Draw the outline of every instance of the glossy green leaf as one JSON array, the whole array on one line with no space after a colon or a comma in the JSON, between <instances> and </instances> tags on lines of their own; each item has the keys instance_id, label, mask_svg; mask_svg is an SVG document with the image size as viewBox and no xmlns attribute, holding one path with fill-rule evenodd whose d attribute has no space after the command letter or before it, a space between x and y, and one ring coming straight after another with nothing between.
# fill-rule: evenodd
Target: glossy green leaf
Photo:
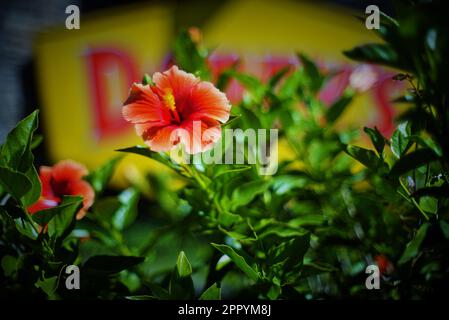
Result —
<instances>
[{"instance_id":1,"label":"glossy green leaf","mask_svg":"<svg viewBox=\"0 0 449 320\"><path fill-rule=\"evenodd\" d=\"M268 261L272 264L283 263L284 270L290 270L296 266L300 264L302 265L303 258L306 252L309 248L310 234L306 234L306 235L289 240L269 250L268 255Z\"/></svg>"},{"instance_id":2,"label":"glossy green leaf","mask_svg":"<svg viewBox=\"0 0 449 320\"><path fill-rule=\"evenodd\" d=\"M143 78L142 79L142 84L145 85L154 85L154 84L151 77L147 74L144 74Z\"/></svg>"},{"instance_id":3,"label":"glossy green leaf","mask_svg":"<svg viewBox=\"0 0 449 320\"><path fill-rule=\"evenodd\" d=\"M365 132L369 137L378 154L378 155L382 155L386 140L376 127L374 127L374 129L366 127L363 128Z\"/></svg>"},{"instance_id":4,"label":"glossy green leaf","mask_svg":"<svg viewBox=\"0 0 449 320\"><path fill-rule=\"evenodd\" d=\"M1 148L1 155L0 164L5 165L18 171L23 172L27 171L32 164L33 158L31 151L30 151L34 132L38 126L38 109L31 114L19 122L13 130L8 135L5 142Z\"/></svg>"},{"instance_id":5,"label":"glossy green leaf","mask_svg":"<svg viewBox=\"0 0 449 320\"><path fill-rule=\"evenodd\" d=\"M23 218L16 218L14 220L17 231L23 235L35 241L38 237L38 225L33 222L34 221L29 221Z\"/></svg>"},{"instance_id":6,"label":"glossy green leaf","mask_svg":"<svg viewBox=\"0 0 449 320\"><path fill-rule=\"evenodd\" d=\"M232 194L230 206L232 210L234 210L249 203L258 195L262 193L267 190L270 186L271 182L267 180L257 180L245 183L235 189Z\"/></svg>"},{"instance_id":7,"label":"glossy green leaf","mask_svg":"<svg viewBox=\"0 0 449 320\"><path fill-rule=\"evenodd\" d=\"M409 261L418 255L421 245L425 238L430 225L429 223L424 223L418 230L415 237L408 243L399 261L398 262L399 264L403 264Z\"/></svg>"},{"instance_id":8,"label":"glossy green leaf","mask_svg":"<svg viewBox=\"0 0 449 320\"><path fill-rule=\"evenodd\" d=\"M25 206L29 206L38 200L41 192L41 187L37 172L33 165L34 157L32 153L33 135L38 126L38 109L18 123L16 127L9 133L4 144L0 148L0 165L3 169L3 174L0 174L0 180L3 188L11 192L16 199L21 201ZM9 179L12 177L11 172L17 172L21 173L26 176L30 184L28 184L23 177L16 176L18 180L16 184ZM21 192L26 189L28 191L17 198L19 188ZM11 171L6 173L7 168Z\"/></svg>"},{"instance_id":9,"label":"glossy green leaf","mask_svg":"<svg viewBox=\"0 0 449 320\"><path fill-rule=\"evenodd\" d=\"M438 207L438 200L435 198L427 196L424 196L419 199L419 205L421 209L427 212L436 214Z\"/></svg>"},{"instance_id":10,"label":"glossy green leaf","mask_svg":"<svg viewBox=\"0 0 449 320\"><path fill-rule=\"evenodd\" d=\"M204 291L200 297L199 300L221 300L221 289L216 282L214 284Z\"/></svg>"},{"instance_id":11,"label":"glossy green leaf","mask_svg":"<svg viewBox=\"0 0 449 320\"><path fill-rule=\"evenodd\" d=\"M190 276L192 273L192 268L184 252L185 251L181 251L178 256L176 266L178 274L181 278Z\"/></svg>"},{"instance_id":12,"label":"glossy green leaf","mask_svg":"<svg viewBox=\"0 0 449 320\"><path fill-rule=\"evenodd\" d=\"M9 255L6 255L2 257L1 262L1 266L3 270L3 274L7 277L9 277L16 273L17 269L17 258L14 257Z\"/></svg>"},{"instance_id":13,"label":"glossy green leaf","mask_svg":"<svg viewBox=\"0 0 449 320\"><path fill-rule=\"evenodd\" d=\"M408 69L399 58L397 52L388 45L382 44L377 44L373 43L359 46L347 51L343 51L344 55L351 59L359 61L371 63L378 64L401 69L406 70Z\"/></svg>"},{"instance_id":14,"label":"glossy green leaf","mask_svg":"<svg viewBox=\"0 0 449 320\"><path fill-rule=\"evenodd\" d=\"M58 282L58 277L56 276L38 280L35 285L36 287L42 289L47 295L50 300L56 299L57 297L56 293Z\"/></svg>"},{"instance_id":15,"label":"glossy green leaf","mask_svg":"<svg viewBox=\"0 0 449 320\"><path fill-rule=\"evenodd\" d=\"M32 215L32 220L42 226L47 225L48 227L48 232L49 236L55 239L68 235L74 227L76 219L76 215L78 211L82 208L83 202L83 198L79 196L64 196L61 203L56 207L51 208L39 211Z\"/></svg>"},{"instance_id":16,"label":"glossy green leaf","mask_svg":"<svg viewBox=\"0 0 449 320\"><path fill-rule=\"evenodd\" d=\"M198 73L203 80L207 80L209 74L206 59L207 52L198 48L197 44L192 40L190 34L186 31L182 31L176 39L175 39L173 47L173 51L176 64L179 68L187 72L194 73Z\"/></svg>"},{"instance_id":17,"label":"glossy green leaf","mask_svg":"<svg viewBox=\"0 0 449 320\"><path fill-rule=\"evenodd\" d=\"M284 77L291 69L291 66L287 66L283 68L282 68L273 75L269 80L268 84L270 88L274 88Z\"/></svg>"},{"instance_id":18,"label":"glossy green leaf","mask_svg":"<svg viewBox=\"0 0 449 320\"><path fill-rule=\"evenodd\" d=\"M304 72L307 76L310 82L310 87L312 91L313 92L317 92L321 87L323 83L324 79L319 70L317 66L309 57L302 53L299 53L298 56L302 64L302 66L304 70Z\"/></svg>"},{"instance_id":19,"label":"glossy green leaf","mask_svg":"<svg viewBox=\"0 0 449 320\"><path fill-rule=\"evenodd\" d=\"M181 169L182 168L178 164L171 160L170 156L164 153L159 153L151 151L148 147L144 146L133 146L135 147L130 147L116 150L116 151L121 152L132 153L141 155L159 162L169 167L176 171L180 171Z\"/></svg>"},{"instance_id":20,"label":"glossy green leaf","mask_svg":"<svg viewBox=\"0 0 449 320\"><path fill-rule=\"evenodd\" d=\"M379 171L380 173L384 172L387 168L387 166L383 160L378 157L374 151L351 145L347 145L345 152L357 160L370 169L376 172Z\"/></svg>"},{"instance_id":21,"label":"glossy green leaf","mask_svg":"<svg viewBox=\"0 0 449 320\"><path fill-rule=\"evenodd\" d=\"M213 177L214 179L219 177L223 175L227 175L227 174L240 172L250 170L251 168L251 166L247 165L235 165L229 166L221 164L222 165L218 165L214 171L214 175Z\"/></svg>"},{"instance_id":22,"label":"glossy green leaf","mask_svg":"<svg viewBox=\"0 0 449 320\"><path fill-rule=\"evenodd\" d=\"M25 174L19 172L14 170L7 167L0 166L0 183L3 189L7 192L13 197L17 200L19 200L24 196L31 190L32 186L31 182Z\"/></svg>"},{"instance_id":23,"label":"glossy green leaf","mask_svg":"<svg viewBox=\"0 0 449 320\"><path fill-rule=\"evenodd\" d=\"M174 270L171 275L169 287L169 292L170 296L176 299L191 299L195 296L195 292L192 277L192 269L191 265L183 251L181 251L178 256L176 265Z\"/></svg>"},{"instance_id":24,"label":"glossy green leaf","mask_svg":"<svg viewBox=\"0 0 449 320\"><path fill-rule=\"evenodd\" d=\"M112 176L117 165L122 158L123 157L115 157L107 162L96 170L90 173L87 179L91 184L95 191L97 195L103 192L110 180Z\"/></svg>"},{"instance_id":25,"label":"glossy green leaf","mask_svg":"<svg viewBox=\"0 0 449 320\"><path fill-rule=\"evenodd\" d=\"M329 123L332 123L336 121L343 113L350 104L351 103L353 98L352 95L344 95L330 106L326 113L326 118Z\"/></svg>"},{"instance_id":26,"label":"glossy green leaf","mask_svg":"<svg viewBox=\"0 0 449 320\"><path fill-rule=\"evenodd\" d=\"M115 213L112 218L112 222L115 228L122 230L129 226L133 223L136 218L138 213L137 211L137 207L140 195L140 193L137 189L133 188L129 188L120 193L118 197L119 203L120 201L120 206Z\"/></svg>"},{"instance_id":27,"label":"glossy green leaf","mask_svg":"<svg viewBox=\"0 0 449 320\"><path fill-rule=\"evenodd\" d=\"M391 140L391 149L394 155L398 158L399 158L410 148L412 144L411 137L410 126L408 122L406 122L399 125L392 135Z\"/></svg>"},{"instance_id":28,"label":"glossy green leaf","mask_svg":"<svg viewBox=\"0 0 449 320\"><path fill-rule=\"evenodd\" d=\"M212 247L213 246L218 250L229 257L235 264L238 268L244 272L250 279L254 281L258 281L259 279L259 273L249 265L243 257L243 256L237 253L234 249L229 246L225 245L212 243Z\"/></svg>"},{"instance_id":29,"label":"glossy green leaf","mask_svg":"<svg viewBox=\"0 0 449 320\"><path fill-rule=\"evenodd\" d=\"M423 165L430 163L438 158L435 153L431 150L427 148L423 148L409 153L403 156L397 161L395 162L390 171L390 174L394 176L398 176L403 174L409 171L417 168Z\"/></svg>"}]
</instances>

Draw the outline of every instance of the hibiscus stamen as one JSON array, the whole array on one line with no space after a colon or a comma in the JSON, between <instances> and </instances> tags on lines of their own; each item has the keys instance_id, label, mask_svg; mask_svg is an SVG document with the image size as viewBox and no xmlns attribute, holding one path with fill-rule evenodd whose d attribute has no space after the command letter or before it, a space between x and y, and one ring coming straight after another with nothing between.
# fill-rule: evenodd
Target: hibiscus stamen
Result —
<instances>
[{"instance_id":1,"label":"hibiscus stamen","mask_svg":"<svg viewBox=\"0 0 449 320\"><path fill-rule=\"evenodd\" d=\"M164 90L164 94L162 98L163 101L165 106L170 109L170 113L177 123L181 123L181 119L176 109L176 103L175 98L173 94L173 92L171 88L167 88L165 89Z\"/></svg>"},{"instance_id":2,"label":"hibiscus stamen","mask_svg":"<svg viewBox=\"0 0 449 320\"><path fill-rule=\"evenodd\" d=\"M163 101L166 107L167 107L172 111L174 111L176 108L175 100L172 89L170 88L168 88L164 90Z\"/></svg>"}]
</instances>

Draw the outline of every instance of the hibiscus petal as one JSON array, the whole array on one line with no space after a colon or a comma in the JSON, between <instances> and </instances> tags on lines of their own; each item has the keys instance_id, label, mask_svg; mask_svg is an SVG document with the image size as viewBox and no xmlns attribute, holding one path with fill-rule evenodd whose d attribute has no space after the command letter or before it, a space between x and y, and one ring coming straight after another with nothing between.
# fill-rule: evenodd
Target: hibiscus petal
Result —
<instances>
[{"instance_id":1,"label":"hibiscus petal","mask_svg":"<svg viewBox=\"0 0 449 320\"><path fill-rule=\"evenodd\" d=\"M66 181L80 180L89 173L85 166L81 164L71 160L62 160L52 167L52 178L56 183Z\"/></svg>"},{"instance_id":2,"label":"hibiscus petal","mask_svg":"<svg viewBox=\"0 0 449 320\"><path fill-rule=\"evenodd\" d=\"M208 82L202 82L195 86L192 90L190 98L189 105L190 117L199 117L197 116L208 117L217 120L223 123L228 122L231 106L225 94L218 90L212 83Z\"/></svg>"},{"instance_id":3,"label":"hibiscus petal","mask_svg":"<svg viewBox=\"0 0 449 320\"><path fill-rule=\"evenodd\" d=\"M78 196L82 196L83 198L83 206L82 210L86 211L93 204L94 200L95 194L93 189L89 183L83 180L79 180L75 181L72 181L68 184L67 189L67 194L69 195ZM80 210L77 215L77 219L81 219L85 214L87 212L79 213L82 211Z\"/></svg>"},{"instance_id":4,"label":"hibiscus petal","mask_svg":"<svg viewBox=\"0 0 449 320\"><path fill-rule=\"evenodd\" d=\"M185 147L186 152L190 154L194 154L208 150L221 138L221 129L220 124L217 120L208 118L203 118L201 119L192 119L192 120L183 122L182 127L186 130L188 134L188 138L186 139L183 137L182 141Z\"/></svg>"},{"instance_id":5,"label":"hibiscus petal","mask_svg":"<svg viewBox=\"0 0 449 320\"><path fill-rule=\"evenodd\" d=\"M52 172L52 168L47 166L41 166L39 170L39 178L41 182L41 195L44 197L53 197L54 193L51 186Z\"/></svg>"},{"instance_id":6,"label":"hibiscus petal","mask_svg":"<svg viewBox=\"0 0 449 320\"><path fill-rule=\"evenodd\" d=\"M176 129L181 129L176 125L160 126L156 126L149 124L143 124L141 125L136 125L136 131L143 139L152 151L158 152L162 152L169 151L181 141L180 134L182 133Z\"/></svg>"},{"instance_id":7,"label":"hibiscus petal","mask_svg":"<svg viewBox=\"0 0 449 320\"><path fill-rule=\"evenodd\" d=\"M143 85L134 83L132 86L130 95L124 104L122 111L123 117L128 121L135 124L148 122L151 121L170 121L170 115L167 109L163 107L163 105L158 96L150 89L149 85Z\"/></svg>"},{"instance_id":8,"label":"hibiscus petal","mask_svg":"<svg viewBox=\"0 0 449 320\"><path fill-rule=\"evenodd\" d=\"M39 211L46 209L52 208L58 206L60 200L56 198L46 198L42 197L35 203L31 206L27 208L28 212L31 214L33 214Z\"/></svg>"},{"instance_id":9,"label":"hibiscus petal","mask_svg":"<svg viewBox=\"0 0 449 320\"><path fill-rule=\"evenodd\" d=\"M200 83L200 79L191 74L181 70L176 66L172 66L170 69L162 73L156 72L153 76L153 82L155 83L156 87L163 91L167 89L171 89L173 93L176 103L176 107L182 115L185 111L186 103L191 91L196 85Z\"/></svg>"}]
</instances>

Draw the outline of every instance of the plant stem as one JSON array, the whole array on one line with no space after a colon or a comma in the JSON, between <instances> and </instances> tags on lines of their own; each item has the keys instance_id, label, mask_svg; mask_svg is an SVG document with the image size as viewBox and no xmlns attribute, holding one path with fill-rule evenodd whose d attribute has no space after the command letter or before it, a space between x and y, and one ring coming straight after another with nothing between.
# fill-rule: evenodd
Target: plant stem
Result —
<instances>
[{"instance_id":1,"label":"plant stem","mask_svg":"<svg viewBox=\"0 0 449 320\"><path fill-rule=\"evenodd\" d=\"M419 210L426 220L429 220L429 218L427 214L421 209L419 205L414 198L414 197L411 196L411 194L407 188L403 183L401 179L399 178L400 185L401 185L404 191L405 191L409 198L418 210Z\"/></svg>"}]
</instances>

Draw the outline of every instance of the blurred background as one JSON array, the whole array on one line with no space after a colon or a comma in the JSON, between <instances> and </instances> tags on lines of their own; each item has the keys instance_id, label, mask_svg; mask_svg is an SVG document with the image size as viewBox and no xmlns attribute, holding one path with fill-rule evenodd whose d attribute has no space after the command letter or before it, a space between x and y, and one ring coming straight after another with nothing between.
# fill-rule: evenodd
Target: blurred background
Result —
<instances>
[{"instance_id":1,"label":"blurred background","mask_svg":"<svg viewBox=\"0 0 449 320\"><path fill-rule=\"evenodd\" d=\"M140 81L143 74L164 70L172 63L171 44L179 30L195 27L202 31L198 35L213 52L209 62L214 74L238 62L240 70L265 79L287 65L299 64L295 52L301 51L316 59L321 67L334 73L334 77L320 95L321 101L330 105L359 74L369 78L365 91L345 113L341 120L341 125L376 125L386 135L391 135L394 112L389 100L401 89L391 81L389 71L376 67L358 66L342 56L342 50L377 39L355 16L365 15L365 7L375 3L384 12L391 13L390 1L355 1L349 0L327 1L233 1L136 1L106 0L94 1L34 0L1 1L0 10L1 23L0 30L0 100L0 142L18 121L37 107L41 110L41 132L46 139L38 149L37 164L51 164L59 160L69 158L85 163L90 168L96 167L115 154L113 150L141 142L121 116L121 107L131 83ZM115 181L129 181L142 164L139 158L128 157L122 164ZM68 5L77 5L80 9L80 29L67 30L65 26ZM243 88L232 82L227 89L228 98L236 104L243 95Z\"/></svg>"}]
</instances>

